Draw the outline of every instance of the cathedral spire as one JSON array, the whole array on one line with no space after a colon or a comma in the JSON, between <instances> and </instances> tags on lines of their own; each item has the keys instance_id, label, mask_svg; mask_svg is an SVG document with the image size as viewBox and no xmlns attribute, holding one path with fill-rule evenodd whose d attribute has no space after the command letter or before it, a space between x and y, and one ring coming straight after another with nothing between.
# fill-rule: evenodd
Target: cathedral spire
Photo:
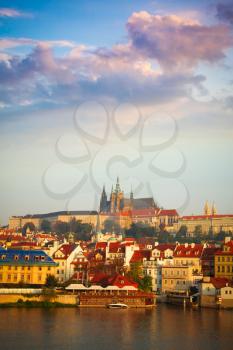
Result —
<instances>
[{"instance_id":1,"label":"cathedral spire","mask_svg":"<svg viewBox=\"0 0 233 350\"><path fill-rule=\"evenodd\" d=\"M207 200L204 207L204 215L210 215L211 214L211 210L208 202Z\"/></svg>"},{"instance_id":2,"label":"cathedral spire","mask_svg":"<svg viewBox=\"0 0 233 350\"><path fill-rule=\"evenodd\" d=\"M213 201L212 210L212 215L216 215L217 213L217 209L214 202Z\"/></svg>"}]
</instances>

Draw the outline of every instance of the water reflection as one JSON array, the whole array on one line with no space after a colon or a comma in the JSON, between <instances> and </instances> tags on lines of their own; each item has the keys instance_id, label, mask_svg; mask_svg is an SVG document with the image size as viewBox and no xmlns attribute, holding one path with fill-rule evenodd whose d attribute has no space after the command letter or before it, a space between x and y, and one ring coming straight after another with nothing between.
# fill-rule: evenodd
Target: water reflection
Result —
<instances>
[{"instance_id":1,"label":"water reflection","mask_svg":"<svg viewBox=\"0 0 233 350\"><path fill-rule=\"evenodd\" d=\"M229 345L233 340L233 312L212 310L211 309L193 310L164 305L160 305L155 309L151 310L137 309L120 310L98 309L54 309L50 310L40 309L0 309L0 330L1 350L27 349L39 350L43 349L50 350L76 349L93 350L117 349L128 350L161 350L181 350L185 349L194 350L222 350L229 349Z\"/></svg>"}]
</instances>

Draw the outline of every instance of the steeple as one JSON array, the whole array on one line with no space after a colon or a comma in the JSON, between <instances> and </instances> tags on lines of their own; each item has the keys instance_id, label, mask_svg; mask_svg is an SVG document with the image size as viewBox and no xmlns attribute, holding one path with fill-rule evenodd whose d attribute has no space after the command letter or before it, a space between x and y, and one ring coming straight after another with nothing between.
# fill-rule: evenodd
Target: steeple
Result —
<instances>
[{"instance_id":1,"label":"steeple","mask_svg":"<svg viewBox=\"0 0 233 350\"><path fill-rule=\"evenodd\" d=\"M217 213L217 209L214 202L213 201L212 210L212 215L216 215Z\"/></svg>"},{"instance_id":2,"label":"steeple","mask_svg":"<svg viewBox=\"0 0 233 350\"><path fill-rule=\"evenodd\" d=\"M104 184L103 188L100 201L100 212L102 212L107 211L107 195L105 190L105 186Z\"/></svg>"},{"instance_id":3,"label":"steeple","mask_svg":"<svg viewBox=\"0 0 233 350\"><path fill-rule=\"evenodd\" d=\"M204 215L211 215L211 211L208 201L206 201L204 208Z\"/></svg>"}]
</instances>

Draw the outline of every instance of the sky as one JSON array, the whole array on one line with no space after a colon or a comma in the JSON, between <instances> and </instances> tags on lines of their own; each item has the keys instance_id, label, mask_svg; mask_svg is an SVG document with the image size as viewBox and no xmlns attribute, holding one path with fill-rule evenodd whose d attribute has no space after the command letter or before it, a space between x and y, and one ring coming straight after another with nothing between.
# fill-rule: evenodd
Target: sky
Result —
<instances>
[{"instance_id":1,"label":"sky","mask_svg":"<svg viewBox=\"0 0 233 350\"><path fill-rule=\"evenodd\" d=\"M92 0L9 1L0 0L0 183L0 224L6 224L9 216L48 212L58 210L87 210L98 209L98 201L104 184L109 194L118 175L126 196L133 189L135 197L152 196L161 207L178 209L180 215L201 213L206 200L216 205L219 213L233 213L233 92L233 2L228 0L193 0L165 1L129 0L114 1Z\"/></svg>"}]
</instances>

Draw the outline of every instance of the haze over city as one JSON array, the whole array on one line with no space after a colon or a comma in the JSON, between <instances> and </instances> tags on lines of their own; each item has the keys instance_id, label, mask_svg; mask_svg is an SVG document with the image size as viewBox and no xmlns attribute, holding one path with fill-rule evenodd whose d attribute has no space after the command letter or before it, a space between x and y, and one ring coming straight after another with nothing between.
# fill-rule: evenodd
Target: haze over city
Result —
<instances>
[{"instance_id":1,"label":"haze over city","mask_svg":"<svg viewBox=\"0 0 233 350\"><path fill-rule=\"evenodd\" d=\"M107 2L98 0L78 1L13 1L10 6L7 0L0 3L0 158L1 162L0 183L1 202L0 223L6 224L9 216L39 213L60 210L98 209L99 198L104 184L109 195L118 175L124 192L128 194L133 186L135 196L153 196L160 206L177 209L182 214L201 213L206 200L215 202L220 213L227 214L233 211L232 161L233 131L233 5L231 1L128 1Z\"/></svg>"}]
</instances>

